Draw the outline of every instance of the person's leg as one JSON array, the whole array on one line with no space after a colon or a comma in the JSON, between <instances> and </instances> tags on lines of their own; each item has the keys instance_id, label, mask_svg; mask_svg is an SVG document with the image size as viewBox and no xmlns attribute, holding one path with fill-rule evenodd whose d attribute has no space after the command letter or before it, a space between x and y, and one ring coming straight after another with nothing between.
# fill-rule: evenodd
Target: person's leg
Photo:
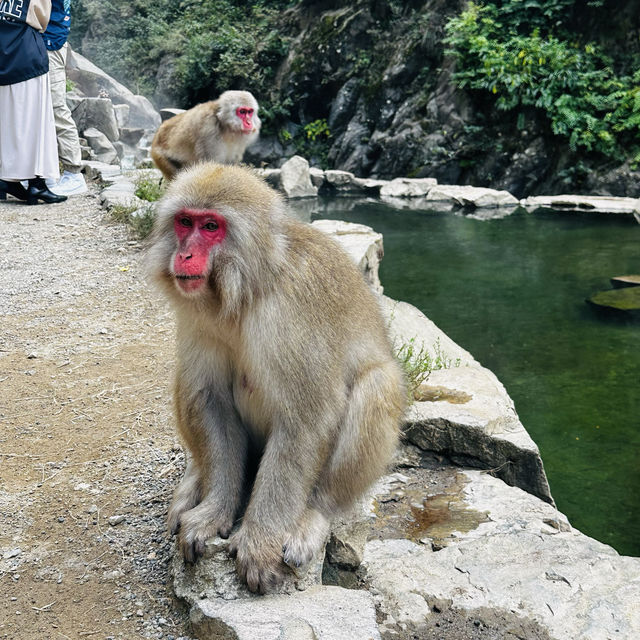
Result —
<instances>
[{"instance_id":1,"label":"person's leg","mask_svg":"<svg viewBox=\"0 0 640 640\"><path fill-rule=\"evenodd\" d=\"M66 73L65 69L68 47L67 43L58 51L49 51L51 94L55 120L58 150L58 155L64 171L60 181L51 188L56 193L67 195L86 192L86 184L81 172L81 152L77 128L66 101Z\"/></svg>"}]
</instances>

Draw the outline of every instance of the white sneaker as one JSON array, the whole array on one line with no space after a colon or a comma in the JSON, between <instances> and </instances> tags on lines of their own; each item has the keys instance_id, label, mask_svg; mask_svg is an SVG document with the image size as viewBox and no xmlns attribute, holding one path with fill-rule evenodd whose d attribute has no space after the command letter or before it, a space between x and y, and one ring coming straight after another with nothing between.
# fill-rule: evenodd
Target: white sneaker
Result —
<instances>
[{"instance_id":1,"label":"white sneaker","mask_svg":"<svg viewBox=\"0 0 640 640\"><path fill-rule=\"evenodd\" d=\"M88 190L84 177L81 173L72 173L65 170L59 181L54 185L49 187L52 192L57 195L64 195L68 196L81 194L87 192Z\"/></svg>"}]
</instances>

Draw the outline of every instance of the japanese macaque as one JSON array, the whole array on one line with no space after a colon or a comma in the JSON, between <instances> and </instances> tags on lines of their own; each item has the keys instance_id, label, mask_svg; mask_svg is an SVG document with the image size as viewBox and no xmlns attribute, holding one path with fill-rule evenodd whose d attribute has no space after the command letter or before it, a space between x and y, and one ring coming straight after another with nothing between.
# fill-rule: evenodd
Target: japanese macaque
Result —
<instances>
[{"instance_id":1,"label":"japanese macaque","mask_svg":"<svg viewBox=\"0 0 640 640\"><path fill-rule=\"evenodd\" d=\"M288 216L280 197L248 168L207 163L183 170L170 185L160 204L148 256L148 266L175 308L177 329L177 367L174 396L177 426L189 452L186 474L177 488L168 515L169 531L178 533L178 545L188 563L204 553L206 540L215 536L228 537L239 575L252 591L268 592L278 585L287 569L307 563L323 544L333 515L350 506L384 470L395 448L406 399L403 376L392 351L378 303L352 260L328 235Z\"/></svg>"},{"instance_id":2,"label":"japanese macaque","mask_svg":"<svg viewBox=\"0 0 640 640\"><path fill-rule=\"evenodd\" d=\"M204 161L211 160L226 164L236 164L241 162L246 148L258 138L261 124L258 114L258 104L251 92L230 90L223 93L216 100L200 104L163 122L154 136L151 149L152 158L167 180L171 180L179 169Z\"/></svg>"}]
</instances>

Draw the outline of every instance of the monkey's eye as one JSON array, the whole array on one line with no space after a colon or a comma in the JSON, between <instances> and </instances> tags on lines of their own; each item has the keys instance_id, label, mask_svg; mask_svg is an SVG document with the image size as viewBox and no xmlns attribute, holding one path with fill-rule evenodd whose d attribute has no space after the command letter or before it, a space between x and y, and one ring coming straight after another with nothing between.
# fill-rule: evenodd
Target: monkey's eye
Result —
<instances>
[{"instance_id":1,"label":"monkey's eye","mask_svg":"<svg viewBox=\"0 0 640 640\"><path fill-rule=\"evenodd\" d=\"M218 223L214 221L210 221L203 226L203 229L209 231L214 231L218 229L219 227Z\"/></svg>"},{"instance_id":2,"label":"monkey's eye","mask_svg":"<svg viewBox=\"0 0 640 640\"><path fill-rule=\"evenodd\" d=\"M242 108L238 110L241 115L247 115L249 110Z\"/></svg>"},{"instance_id":3,"label":"monkey's eye","mask_svg":"<svg viewBox=\"0 0 640 640\"><path fill-rule=\"evenodd\" d=\"M180 218L179 222L181 226L187 227L189 228L193 226L193 222L190 218L185 216L185 217Z\"/></svg>"}]
</instances>

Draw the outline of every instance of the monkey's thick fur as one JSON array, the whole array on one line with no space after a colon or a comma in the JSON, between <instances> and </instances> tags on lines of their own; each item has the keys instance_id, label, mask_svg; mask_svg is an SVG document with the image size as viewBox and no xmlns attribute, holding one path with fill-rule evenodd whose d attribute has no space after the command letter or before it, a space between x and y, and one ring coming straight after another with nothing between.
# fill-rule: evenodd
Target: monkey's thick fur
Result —
<instances>
[{"instance_id":1,"label":"monkey's thick fur","mask_svg":"<svg viewBox=\"0 0 640 640\"><path fill-rule=\"evenodd\" d=\"M152 159L167 180L171 180L179 169L205 161L214 161L225 164L237 164L241 162L246 148L258 139L261 123L258 114L258 104L251 92L230 90L222 93L216 100L202 103L163 122L153 138L151 150ZM243 106L254 109L254 130L249 133L243 132L241 120L236 116L235 109Z\"/></svg>"},{"instance_id":2,"label":"monkey's thick fur","mask_svg":"<svg viewBox=\"0 0 640 640\"><path fill-rule=\"evenodd\" d=\"M252 591L266 592L277 585L287 568L308 562L324 541L332 516L350 506L384 470L394 452L406 399L403 375L392 351L378 303L348 255L328 235L288 216L279 195L248 169L207 163L178 173L160 204L148 257L150 269L175 307L177 327L177 368L174 395L178 429L188 449L189 460L184 479L177 488L168 515L170 531L179 533L179 545L188 562L203 554L205 541L217 534L227 537L238 518L244 515L229 544L237 556L237 570ZM176 250L175 215L184 210L214 210L226 220L225 239L211 251L207 285L195 295L182 293L171 271Z\"/></svg>"}]
</instances>

